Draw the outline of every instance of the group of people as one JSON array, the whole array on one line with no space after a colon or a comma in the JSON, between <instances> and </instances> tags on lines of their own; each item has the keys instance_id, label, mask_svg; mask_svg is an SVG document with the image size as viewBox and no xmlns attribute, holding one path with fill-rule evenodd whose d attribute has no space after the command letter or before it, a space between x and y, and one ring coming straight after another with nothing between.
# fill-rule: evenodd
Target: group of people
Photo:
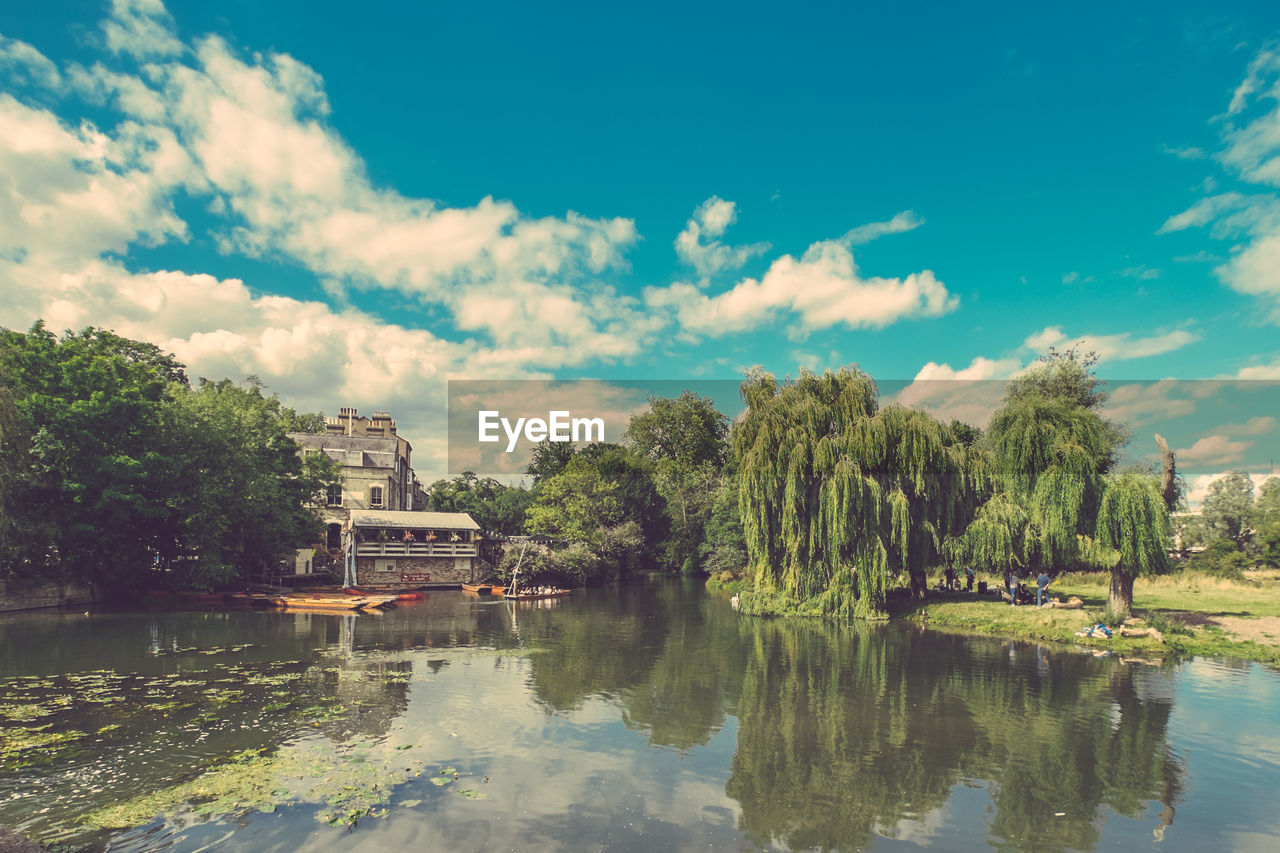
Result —
<instances>
[{"instance_id":1,"label":"group of people","mask_svg":"<svg viewBox=\"0 0 1280 853\"><path fill-rule=\"evenodd\" d=\"M1016 607L1019 603L1032 604L1032 593L1019 582L1018 573L1011 568L1004 573L1004 585L1008 592L1011 605ZM1047 590L1053 579L1043 568L1036 577L1036 589L1034 600L1036 607L1049 602ZM956 570L948 565L938 588L942 590L960 591L961 587ZM975 570L971 566L963 569L965 580L964 591L969 592L973 591L975 580Z\"/></svg>"},{"instance_id":2,"label":"group of people","mask_svg":"<svg viewBox=\"0 0 1280 853\"><path fill-rule=\"evenodd\" d=\"M1004 575L1004 582L1009 594L1011 606L1016 606L1020 603L1031 603L1030 591L1020 585L1017 572L1009 568ZM1047 588L1052 583L1052 579L1045 569L1041 569L1036 578L1036 586L1035 605L1039 607L1048 602Z\"/></svg>"},{"instance_id":3,"label":"group of people","mask_svg":"<svg viewBox=\"0 0 1280 853\"><path fill-rule=\"evenodd\" d=\"M945 570L944 588L948 590L960 590L960 583L954 568L948 565ZM965 567L964 571L966 584L964 590L968 592L972 592L975 581L975 572L974 567Z\"/></svg>"}]
</instances>

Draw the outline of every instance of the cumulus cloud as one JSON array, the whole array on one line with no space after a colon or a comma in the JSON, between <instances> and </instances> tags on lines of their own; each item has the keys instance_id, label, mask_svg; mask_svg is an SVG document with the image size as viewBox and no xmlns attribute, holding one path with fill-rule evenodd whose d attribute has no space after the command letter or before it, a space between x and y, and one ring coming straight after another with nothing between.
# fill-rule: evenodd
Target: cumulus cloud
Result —
<instances>
[{"instance_id":1,"label":"cumulus cloud","mask_svg":"<svg viewBox=\"0 0 1280 853\"><path fill-rule=\"evenodd\" d=\"M1250 380L1280 380L1280 356L1268 364L1261 364L1243 367L1237 371L1236 378Z\"/></svg>"},{"instance_id":2,"label":"cumulus cloud","mask_svg":"<svg viewBox=\"0 0 1280 853\"><path fill-rule=\"evenodd\" d=\"M711 276L723 271L737 269L752 257L763 253L770 248L768 242L739 246L726 245L720 240L729 226L737 221L736 204L713 196L698 207L676 239L675 246L678 257L684 262L692 266L701 276Z\"/></svg>"},{"instance_id":3,"label":"cumulus cloud","mask_svg":"<svg viewBox=\"0 0 1280 853\"><path fill-rule=\"evenodd\" d=\"M156 0L117 0L103 30L110 51L150 60L141 74L73 65L64 76L75 92L124 115L115 127L69 126L48 110L0 96L0 215L7 224L0 236L0 283L9 298L4 321L17 326L61 312L54 282L60 279L129 282L128 271L110 260L130 247L191 239L190 227L175 212L172 199L182 193L205 199L217 222L213 236L224 252L277 258L310 270L332 294L351 288L389 288L449 312L452 330L473 335L472 349L506 348L488 361L511 362L508 351L536 370L639 353L657 326L639 302L596 280L604 270L625 267L624 250L637 239L632 221L623 218L593 219L570 212L561 217L527 218L509 202L486 198L471 207L449 208L373 186L359 157L324 123L329 107L321 78L305 65L281 53L242 58L217 36L201 39L188 48L176 40L169 15ZM25 42L0 42L0 65L51 85L62 81L54 64ZM147 340L169 335L158 318L154 328L133 327ZM75 314L101 326L111 315ZM270 375L269 365L258 365L252 372ZM137 311L122 291L120 304Z\"/></svg>"},{"instance_id":4,"label":"cumulus cloud","mask_svg":"<svg viewBox=\"0 0 1280 853\"><path fill-rule=\"evenodd\" d=\"M1050 347L1061 348L1065 345L1079 345L1083 351L1095 351L1102 360L1119 361L1154 356L1173 351L1199 340L1200 335L1184 330L1177 330L1148 337L1134 337L1131 332L1107 335L1085 335L1073 337L1065 334L1060 326L1051 326L1029 336L1024 342L1027 347L1035 351L1044 352Z\"/></svg>"},{"instance_id":5,"label":"cumulus cloud","mask_svg":"<svg viewBox=\"0 0 1280 853\"><path fill-rule=\"evenodd\" d=\"M1199 475L1188 480L1187 487L1187 502L1194 509L1198 509L1206 498L1213 483L1230 474L1233 470L1220 470L1214 473ZM1248 473L1250 478L1254 485L1255 495L1268 480L1276 476L1266 471L1266 473Z\"/></svg>"},{"instance_id":6,"label":"cumulus cloud","mask_svg":"<svg viewBox=\"0 0 1280 853\"><path fill-rule=\"evenodd\" d=\"M1179 462L1187 466L1223 466L1235 464L1243 460L1244 455L1254 442L1250 441L1233 441L1223 434L1202 437L1189 447L1176 450L1175 455Z\"/></svg>"},{"instance_id":7,"label":"cumulus cloud","mask_svg":"<svg viewBox=\"0 0 1280 853\"><path fill-rule=\"evenodd\" d=\"M1270 188L1280 187L1280 51L1273 46L1263 49L1254 57L1220 121L1223 145L1215 160L1242 179L1259 186L1260 192L1216 194L1200 199L1183 212L1169 218L1159 230L1163 233L1194 227L1210 227L1213 238L1236 241L1230 257L1215 268L1215 274L1224 284L1238 292L1256 297L1267 308L1271 321L1280 323L1280 203Z\"/></svg>"},{"instance_id":8,"label":"cumulus cloud","mask_svg":"<svg viewBox=\"0 0 1280 853\"><path fill-rule=\"evenodd\" d=\"M1136 382L1123 384L1109 390L1109 398L1104 406L1107 416L1134 429L1190 414L1196 410L1196 400L1220 383L1188 382L1167 379L1151 383Z\"/></svg>"},{"instance_id":9,"label":"cumulus cloud","mask_svg":"<svg viewBox=\"0 0 1280 853\"><path fill-rule=\"evenodd\" d=\"M956 369L945 363L928 362L918 372L911 383L891 398L892 402L926 410L944 420L955 419L984 428L1001 403L1008 380L1026 369L1019 358L990 359L976 356L965 368Z\"/></svg>"},{"instance_id":10,"label":"cumulus cloud","mask_svg":"<svg viewBox=\"0 0 1280 853\"><path fill-rule=\"evenodd\" d=\"M1278 420L1271 416L1256 416L1241 424L1226 424L1218 428L1215 432L1231 436L1258 436L1267 434L1274 430Z\"/></svg>"},{"instance_id":11,"label":"cumulus cloud","mask_svg":"<svg viewBox=\"0 0 1280 853\"><path fill-rule=\"evenodd\" d=\"M62 84L62 78L55 65L29 43L9 38L0 33L0 72L10 77L16 85L48 89L56 89Z\"/></svg>"},{"instance_id":12,"label":"cumulus cloud","mask_svg":"<svg viewBox=\"0 0 1280 853\"><path fill-rule=\"evenodd\" d=\"M710 297L692 284L677 283L665 288L651 287L645 290L645 303L653 310L670 312L686 332L715 336L744 331L763 325L791 325L794 333L842 325L848 328L878 328L905 318L942 315L955 309L959 302L928 269L899 278L863 277L857 267L851 247L880 235L916 228L920 220L908 212L885 222L861 226L836 239L816 242L798 259L788 254L774 260L763 277L742 279L730 289Z\"/></svg>"}]
</instances>

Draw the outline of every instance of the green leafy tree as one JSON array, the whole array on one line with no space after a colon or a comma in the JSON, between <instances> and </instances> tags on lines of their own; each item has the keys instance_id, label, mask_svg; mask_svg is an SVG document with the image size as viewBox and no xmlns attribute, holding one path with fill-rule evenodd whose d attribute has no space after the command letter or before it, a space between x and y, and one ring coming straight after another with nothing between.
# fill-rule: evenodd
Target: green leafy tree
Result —
<instances>
[{"instance_id":1,"label":"green leafy tree","mask_svg":"<svg viewBox=\"0 0 1280 853\"><path fill-rule=\"evenodd\" d=\"M543 482L561 472L576 453L576 446L571 442L552 442L548 439L544 439L533 449L530 460L524 472L532 477L533 487L535 492Z\"/></svg>"},{"instance_id":2,"label":"green leafy tree","mask_svg":"<svg viewBox=\"0 0 1280 853\"><path fill-rule=\"evenodd\" d=\"M1239 470L1225 475L1212 483L1204 500L1202 513L1210 539L1226 539L1242 550L1249 536L1251 518L1254 510L1253 501L1254 485L1248 474Z\"/></svg>"},{"instance_id":3,"label":"green leafy tree","mask_svg":"<svg viewBox=\"0 0 1280 853\"><path fill-rule=\"evenodd\" d=\"M562 471L542 483L526 513L526 526L529 532L585 541L593 539L600 528L623 522L623 506L617 495L618 483L602 477L599 469L583 456L573 456Z\"/></svg>"},{"instance_id":4,"label":"green leafy tree","mask_svg":"<svg viewBox=\"0 0 1280 853\"><path fill-rule=\"evenodd\" d=\"M647 561L653 561L659 556L658 549L666 543L671 533L671 522L667 512L667 506L655 483L655 463L632 448L612 443L592 443L580 451L583 458L595 466L604 480L617 483L618 488L615 494L621 505L622 517L637 524L644 544L640 557Z\"/></svg>"},{"instance_id":5,"label":"green leafy tree","mask_svg":"<svg viewBox=\"0 0 1280 853\"><path fill-rule=\"evenodd\" d=\"M640 453L654 460L671 460L690 467L708 463L723 466L727 453L728 418L717 410L712 400L687 390L677 398L649 397L649 410L631 417L627 431L627 439Z\"/></svg>"},{"instance_id":6,"label":"green leafy tree","mask_svg":"<svg viewBox=\"0 0 1280 853\"><path fill-rule=\"evenodd\" d=\"M181 365L156 347L93 328L58 339L38 322L27 334L0 330L0 361L8 376L10 405L8 429L25 448L10 448L7 492L22 494L21 506L11 506L10 526L21 531L19 543L4 557L10 572L47 579L72 578L105 582L109 591L133 584L150 569L157 550L175 539L182 521L172 507L172 495L183 487L178 468L181 449L173 442L171 404L187 381Z\"/></svg>"},{"instance_id":7,"label":"green leafy tree","mask_svg":"<svg viewBox=\"0 0 1280 853\"><path fill-rule=\"evenodd\" d=\"M1105 559L1112 565L1108 607L1116 615L1128 614L1132 608L1134 579L1140 575L1151 575L1165 571L1171 543L1171 526L1159 479L1149 473L1138 471L1126 471L1108 480L1097 515L1096 544L1109 551Z\"/></svg>"},{"instance_id":8,"label":"green leafy tree","mask_svg":"<svg viewBox=\"0 0 1280 853\"><path fill-rule=\"evenodd\" d=\"M729 451L727 442L728 420L709 399L685 390L678 398L650 397L648 410L632 417L627 430L627 439L635 451L652 462L652 479L665 504L670 529L663 541L663 561L668 567L694 571L715 500L725 484L724 470Z\"/></svg>"},{"instance_id":9,"label":"green leafy tree","mask_svg":"<svg viewBox=\"0 0 1280 853\"><path fill-rule=\"evenodd\" d=\"M1274 568L1280 568L1280 478L1273 477L1264 482L1257 496L1254 513L1254 524L1256 531L1254 542L1258 550L1258 559L1261 564Z\"/></svg>"},{"instance_id":10,"label":"green leafy tree","mask_svg":"<svg viewBox=\"0 0 1280 853\"><path fill-rule=\"evenodd\" d=\"M239 577L257 576L296 549L320 541L321 523L314 506L330 484L338 483L340 467L323 454L299 455L297 444L286 435L305 419L273 396L264 395L260 384L248 379L242 386L225 379L216 382L202 381L198 388L176 396L176 407L186 450L180 472L187 487L178 500L185 521L174 551L162 555L174 585L206 588Z\"/></svg>"},{"instance_id":11,"label":"green leafy tree","mask_svg":"<svg viewBox=\"0 0 1280 853\"><path fill-rule=\"evenodd\" d=\"M1052 350L1038 365L1010 383L1001 407L993 416L985 437L992 451L992 472L1001 503L992 512L980 511L975 518L976 526L966 532L964 549L981 567L996 570L1018 564L1030 568L1069 569L1085 567L1089 560L1087 537L1092 536L1107 474L1113 468L1126 435L1123 429L1107 421L1095 410L1107 399L1091 369L1095 359L1091 354L1079 355L1074 349L1062 354ZM993 564L979 561L985 557L998 558Z\"/></svg>"},{"instance_id":12,"label":"green leafy tree","mask_svg":"<svg viewBox=\"0 0 1280 853\"><path fill-rule=\"evenodd\" d=\"M481 478L471 471L465 471L453 478L437 480L426 491L426 509L430 511L469 513L483 530L512 535L522 532L527 509L533 496L531 491L519 486L509 486L489 477Z\"/></svg>"},{"instance_id":13,"label":"green leafy tree","mask_svg":"<svg viewBox=\"0 0 1280 853\"><path fill-rule=\"evenodd\" d=\"M852 366L818 376L804 369L796 380L780 384L767 372L750 373L742 389L748 410L731 435L740 464L740 510L757 593L777 593L802 601L810 600L819 611L849 615L881 612L892 575L907 575L915 596L925 596L925 568L938 557L945 537L958 533L977 452L943 424L925 413L897 406L879 408L877 387L871 377Z\"/></svg>"},{"instance_id":14,"label":"green leafy tree","mask_svg":"<svg viewBox=\"0 0 1280 853\"><path fill-rule=\"evenodd\" d=\"M189 387L182 365L156 347L93 328L58 338L38 323L27 333L0 331L0 375L6 377L0 399L0 427L6 440L0 455L0 500L5 502L5 519L0 525L0 564L6 574L40 580L77 579L98 582L109 595L157 581L202 587L276 563L292 549L316 541L320 521L311 506L317 493L336 478L336 466L319 456L303 461L285 431L322 423L322 416L300 414L263 395L260 384L203 383L197 391Z\"/></svg>"}]
</instances>

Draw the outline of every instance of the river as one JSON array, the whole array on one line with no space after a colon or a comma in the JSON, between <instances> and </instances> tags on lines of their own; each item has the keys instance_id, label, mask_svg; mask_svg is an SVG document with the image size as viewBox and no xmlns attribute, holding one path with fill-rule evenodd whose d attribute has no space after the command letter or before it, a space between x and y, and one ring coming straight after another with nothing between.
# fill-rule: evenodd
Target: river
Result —
<instances>
[{"instance_id":1,"label":"river","mask_svg":"<svg viewBox=\"0 0 1280 853\"><path fill-rule=\"evenodd\" d=\"M0 821L43 843L125 851L266 850L747 850L751 849L1280 850L1280 674L1251 663L1202 659L1168 663L890 625L843 626L745 617L695 583L655 579L553 601L516 603L440 591L381 615L338 616L254 611L31 613L0 616Z\"/></svg>"}]
</instances>

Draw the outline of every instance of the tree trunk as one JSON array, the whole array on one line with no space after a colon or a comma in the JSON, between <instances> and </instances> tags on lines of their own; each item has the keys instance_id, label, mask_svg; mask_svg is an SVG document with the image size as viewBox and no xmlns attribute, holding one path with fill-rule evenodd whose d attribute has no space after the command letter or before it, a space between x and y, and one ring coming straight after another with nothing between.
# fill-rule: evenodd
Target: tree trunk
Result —
<instances>
[{"instance_id":1,"label":"tree trunk","mask_svg":"<svg viewBox=\"0 0 1280 853\"><path fill-rule=\"evenodd\" d=\"M1162 495L1169 511L1173 512L1176 508L1178 496L1178 487L1176 479L1175 457L1167 442L1162 435L1156 433L1154 436L1160 452L1163 472L1161 486Z\"/></svg>"},{"instance_id":2,"label":"tree trunk","mask_svg":"<svg viewBox=\"0 0 1280 853\"><path fill-rule=\"evenodd\" d=\"M1126 616L1130 614L1132 607L1134 578L1117 567L1112 569L1109 596L1109 609L1114 613Z\"/></svg>"},{"instance_id":3,"label":"tree trunk","mask_svg":"<svg viewBox=\"0 0 1280 853\"><path fill-rule=\"evenodd\" d=\"M909 571L910 586L912 598L916 600L925 600L927 596L927 576L923 568L911 567Z\"/></svg>"}]
</instances>

